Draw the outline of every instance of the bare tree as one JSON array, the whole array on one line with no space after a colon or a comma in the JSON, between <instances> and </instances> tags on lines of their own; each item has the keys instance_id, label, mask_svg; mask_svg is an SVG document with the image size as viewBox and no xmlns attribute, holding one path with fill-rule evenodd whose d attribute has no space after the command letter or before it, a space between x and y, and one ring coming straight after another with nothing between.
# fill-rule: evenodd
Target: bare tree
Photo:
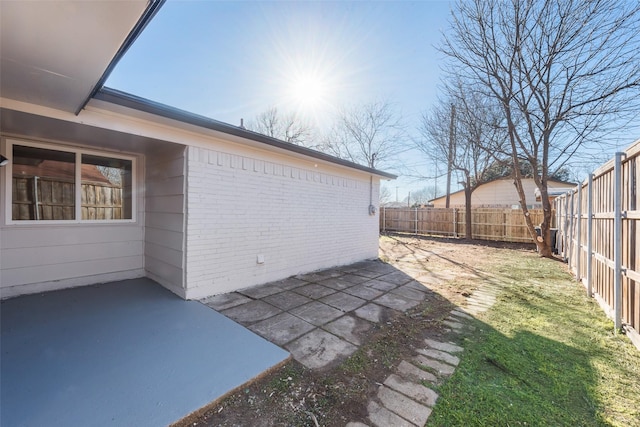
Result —
<instances>
[{"instance_id":1,"label":"bare tree","mask_svg":"<svg viewBox=\"0 0 640 427\"><path fill-rule=\"evenodd\" d=\"M603 0L555 0L543 1L521 0L459 0L452 12L452 30L445 37L441 49L451 60L455 78L478 85L486 96L499 101L507 124L510 154L515 175L514 183L518 191L530 234L536 238L536 232L527 209L527 201L523 189L520 162L530 163L535 182L541 193L544 212L541 239L536 239L539 254L552 257L550 242L551 208L548 198L547 182L551 173L585 148L588 143L603 137L614 128L626 123L638 114L640 79L640 57L637 52L640 35L640 3L633 1Z\"/></svg>"},{"instance_id":2,"label":"bare tree","mask_svg":"<svg viewBox=\"0 0 640 427\"><path fill-rule=\"evenodd\" d=\"M383 100L341 109L338 113L335 124L327 139L325 151L342 158L373 168L379 167L383 165L388 166L393 157L401 150L405 143L405 128L400 117L389 102Z\"/></svg>"},{"instance_id":3,"label":"bare tree","mask_svg":"<svg viewBox=\"0 0 640 427\"><path fill-rule=\"evenodd\" d=\"M506 133L502 123L502 115L498 105L491 99L486 98L458 83L455 87L448 87L448 99L436 104L430 112L423 115L420 131L423 138L416 141L416 147L435 162L446 163L460 176L465 195L466 221L466 239L472 239L471 214L471 200L473 191L482 184L490 180L496 163L503 161L503 148L506 142Z\"/></svg>"},{"instance_id":4,"label":"bare tree","mask_svg":"<svg viewBox=\"0 0 640 427\"><path fill-rule=\"evenodd\" d=\"M379 204L380 206L384 206L388 204L392 201L392 193L389 187L385 185L381 185L380 187L379 198Z\"/></svg>"},{"instance_id":5,"label":"bare tree","mask_svg":"<svg viewBox=\"0 0 640 427\"><path fill-rule=\"evenodd\" d=\"M255 119L247 123L247 128L255 132L290 143L309 147L313 149L313 132L311 126L304 120L293 113L283 114L275 107L271 107L258 115Z\"/></svg>"},{"instance_id":6,"label":"bare tree","mask_svg":"<svg viewBox=\"0 0 640 427\"><path fill-rule=\"evenodd\" d=\"M411 201L413 206L427 205L429 201L433 198L433 196L436 191L434 186L426 186L418 190L411 192Z\"/></svg>"}]
</instances>

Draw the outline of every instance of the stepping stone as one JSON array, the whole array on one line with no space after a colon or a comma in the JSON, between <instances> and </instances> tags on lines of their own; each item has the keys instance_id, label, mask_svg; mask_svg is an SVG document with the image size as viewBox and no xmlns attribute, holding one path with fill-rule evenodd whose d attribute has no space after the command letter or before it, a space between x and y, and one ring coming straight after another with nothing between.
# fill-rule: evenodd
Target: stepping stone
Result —
<instances>
[{"instance_id":1,"label":"stepping stone","mask_svg":"<svg viewBox=\"0 0 640 427\"><path fill-rule=\"evenodd\" d=\"M414 356L414 361L420 365L434 370L441 376L448 376L454 373L455 368L452 366L445 363L428 358L422 355Z\"/></svg>"},{"instance_id":2,"label":"stepping stone","mask_svg":"<svg viewBox=\"0 0 640 427\"><path fill-rule=\"evenodd\" d=\"M381 323L384 309L380 306L373 303L369 303L364 306L357 309L354 313L359 317L374 323Z\"/></svg>"},{"instance_id":3,"label":"stepping stone","mask_svg":"<svg viewBox=\"0 0 640 427\"><path fill-rule=\"evenodd\" d=\"M457 317L462 318L469 320L473 320L473 317L461 311L455 310L454 309L451 313L451 315L453 315Z\"/></svg>"},{"instance_id":4,"label":"stepping stone","mask_svg":"<svg viewBox=\"0 0 640 427\"><path fill-rule=\"evenodd\" d=\"M369 427L369 426L360 422L350 422L346 424L346 427Z\"/></svg>"},{"instance_id":5,"label":"stepping stone","mask_svg":"<svg viewBox=\"0 0 640 427\"><path fill-rule=\"evenodd\" d=\"M429 347L450 353L454 353L461 352L465 349L457 345L450 343L444 342L440 342L435 340L429 339L425 339L425 344Z\"/></svg>"},{"instance_id":6,"label":"stepping stone","mask_svg":"<svg viewBox=\"0 0 640 427\"><path fill-rule=\"evenodd\" d=\"M431 409L385 386L379 388L377 395L383 406L407 420L416 425L421 426L425 424L431 413Z\"/></svg>"},{"instance_id":7,"label":"stepping stone","mask_svg":"<svg viewBox=\"0 0 640 427\"><path fill-rule=\"evenodd\" d=\"M328 331L356 345L361 345L364 337L368 331L372 328L372 324L362 319L353 317L349 315L345 315L330 323L326 324L323 328Z\"/></svg>"},{"instance_id":8,"label":"stepping stone","mask_svg":"<svg viewBox=\"0 0 640 427\"><path fill-rule=\"evenodd\" d=\"M312 330L315 326L302 320L299 318L288 313L283 313L254 324L248 328L271 342L281 346Z\"/></svg>"},{"instance_id":9,"label":"stepping stone","mask_svg":"<svg viewBox=\"0 0 640 427\"><path fill-rule=\"evenodd\" d=\"M457 331L461 330L462 329L464 325L461 323L447 319L442 322L444 325L448 326L453 329Z\"/></svg>"},{"instance_id":10,"label":"stepping stone","mask_svg":"<svg viewBox=\"0 0 640 427\"><path fill-rule=\"evenodd\" d=\"M312 300L302 295L290 291L286 291L280 293L265 297L263 300L283 310L290 310L296 307L303 305L312 301Z\"/></svg>"},{"instance_id":11,"label":"stepping stone","mask_svg":"<svg viewBox=\"0 0 640 427\"><path fill-rule=\"evenodd\" d=\"M229 293L216 295L203 299L201 302L217 311L220 311L253 301L251 299L245 296L235 292Z\"/></svg>"},{"instance_id":12,"label":"stepping stone","mask_svg":"<svg viewBox=\"0 0 640 427\"><path fill-rule=\"evenodd\" d=\"M384 385L407 396L416 401L427 406L432 407L434 406L438 397L437 393L431 389L426 387L423 385L407 381L395 374L391 374L384 382Z\"/></svg>"},{"instance_id":13,"label":"stepping stone","mask_svg":"<svg viewBox=\"0 0 640 427\"><path fill-rule=\"evenodd\" d=\"M367 407L369 418L373 425L377 427L415 427L415 425L409 422L373 401L370 401Z\"/></svg>"},{"instance_id":14,"label":"stepping stone","mask_svg":"<svg viewBox=\"0 0 640 427\"><path fill-rule=\"evenodd\" d=\"M315 329L294 341L284 346L300 364L301 363L306 367L312 369L318 369L323 368L333 363L337 363L345 359L356 351L358 347L327 332L319 329Z\"/></svg>"},{"instance_id":15,"label":"stepping stone","mask_svg":"<svg viewBox=\"0 0 640 427\"><path fill-rule=\"evenodd\" d=\"M407 380L418 382L422 381L426 381L435 384L437 381L437 377L433 374L419 368L412 364L402 360L395 371L403 378Z\"/></svg>"},{"instance_id":16,"label":"stepping stone","mask_svg":"<svg viewBox=\"0 0 640 427\"><path fill-rule=\"evenodd\" d=\"M434 349L419 349L415 351L419 352L418 353L436 360L440 360L451 365L456 366L459 364L460 360L459 358L446 352Z\"/></svg>"}]
</instances>

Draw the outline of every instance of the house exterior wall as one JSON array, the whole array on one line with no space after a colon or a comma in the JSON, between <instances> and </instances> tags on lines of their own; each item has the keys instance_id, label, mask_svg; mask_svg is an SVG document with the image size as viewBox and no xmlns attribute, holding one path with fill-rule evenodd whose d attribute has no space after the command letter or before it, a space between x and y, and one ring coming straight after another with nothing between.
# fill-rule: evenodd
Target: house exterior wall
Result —
<instances>
[{"instance_id":1,"label":"house exterior wall","mask_svg":"<svg viewBox=\"0 0 640 427\"><path fill-rule=\"evenodd\" d=\"M514 205L519 205L519 197L516 189L511 179L500 179L480 186L472 193L472 206L477 207L510 207ZM524 179L523 184L528 206L538 208L542 206L541 202L536 202L535 193L536 186L533 179ZM464 192L460 191L450 195L450 207L464 207L465 203ZM438 208L444 208L446 204L446 197L441 197L432 201L433 205ZM548 181L548 188L558 188L567 187L566 183L554 181Z\"/></svg>"},{"instance_id":2,"label":"house exterior wall","mask_svg":"<svg viewBox=\"0 0 640 427\"><path fill-rule=\"evenodd\" d=\"M186 294L191 299L235 290L291 276L296 274L377 257L378 215L368 215L370 198L377 207L379 180L374 176L371 189L368 175L256 150L243 150L238 147L227 146L218 148L188 147L188 160ZM264 263L258 263L258 257L264 257Z\"/></svg>"},{"instance_id":3,"label":"house exterior wall","mask_svg":"<svg viewBox=\"0 0 640 427\"><path fill-rule=\"evenodd\" d=\"M138 157L136 175L136 221L79 222L59 221L45 223L34 221L9 222L7 204L11 204L11 178L8 166L0 168L0 297L4 299L18 295L144 276L143 262L144 242L144 201L141 196L143 161ZM2 138L3 153L7 146L7 138ZM56 148L56 143L49 143L52 149ZM16 142L27 141L17 138Z\"/></svg>"},{"instance_id":4,"label":"house exterior wall","mask_svg":"<svg viewBox=\"0 0 640 427\"><path fill-rule=\"evenodd\" d=\"M146 157L146 166L145 189L146 202L144 250L145 269L146 275L181 296L185 298L184 265L185 252L184 248L186 177L185 178L186 147L177 145L160 151L151 151Z\"/></svg>"}]
</instances>

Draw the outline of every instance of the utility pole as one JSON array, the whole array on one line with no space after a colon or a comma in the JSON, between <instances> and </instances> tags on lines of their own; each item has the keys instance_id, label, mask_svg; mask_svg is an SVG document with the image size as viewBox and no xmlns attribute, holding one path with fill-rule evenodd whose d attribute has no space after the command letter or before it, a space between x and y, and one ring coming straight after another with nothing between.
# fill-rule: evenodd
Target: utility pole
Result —
<instances>
[{"instance_id":1,"label":"utility pole","mask_svg":"<svg viewBox=\"0 0 640 427\"><path fill-rule=\"evenodd\" d=\"M450 138L449 139L448 165L447 168L446 193L446 198L445 207L448 208L450 207L450 197L451 177L453 162L455 155L455 106L453 103L451 106L451 117L449 133Z\"/></svg>"}]
</instances>

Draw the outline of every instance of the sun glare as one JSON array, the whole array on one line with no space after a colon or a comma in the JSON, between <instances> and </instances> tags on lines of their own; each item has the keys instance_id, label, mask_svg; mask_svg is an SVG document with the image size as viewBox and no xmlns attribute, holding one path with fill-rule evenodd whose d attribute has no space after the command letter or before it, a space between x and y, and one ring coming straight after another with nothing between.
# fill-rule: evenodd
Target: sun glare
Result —
<instances>
[{"instance_id":1,"label":"sun glare","mask_svg":"<svg viewBox=\"0 0 640 427\"><path fill-rule=\"evenodd\" d=\"M300 105L307 108L315 106L324 101L327 95L327 84L317 77L309 75L307 76L301 76L297 78L292 82L291 91L292 98Z\"/></svg>"}]
</instances>

